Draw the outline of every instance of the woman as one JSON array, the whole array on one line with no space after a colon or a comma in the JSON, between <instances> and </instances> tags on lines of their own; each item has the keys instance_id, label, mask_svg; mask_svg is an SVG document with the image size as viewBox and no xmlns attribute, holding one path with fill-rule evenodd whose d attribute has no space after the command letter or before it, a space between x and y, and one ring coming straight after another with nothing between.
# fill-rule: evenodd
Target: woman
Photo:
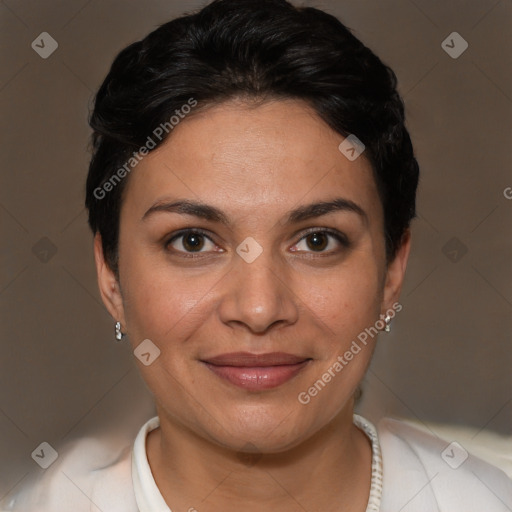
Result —
<instances>
[{"instance_id":1,"label":"woman","mask_svg":"<svg viewBox=\"0 0 512 512\"><path fill-rule=\"evenodd\" d=\"M86 197L102 299L113 318L118 341L127 334L144 380L155 398L158 416L143 425L134 443L115 460L101 465L95 457L81 476L68 475L62 464L49 469L38 488L10 503L9 510L197 511L268 510L301 511L512 511L512 482L498 469L404 423L386 418L376 427L354 412L354 403L380 331L386 331L401 308L399 297L411 244L410 223L414 217L418 170L393 72L331 15L312 8L296 8L282 0L216 0L195 14L171 21L119 53L98 93L91 119L94 140Z\"/></svg>"}]
</instances>

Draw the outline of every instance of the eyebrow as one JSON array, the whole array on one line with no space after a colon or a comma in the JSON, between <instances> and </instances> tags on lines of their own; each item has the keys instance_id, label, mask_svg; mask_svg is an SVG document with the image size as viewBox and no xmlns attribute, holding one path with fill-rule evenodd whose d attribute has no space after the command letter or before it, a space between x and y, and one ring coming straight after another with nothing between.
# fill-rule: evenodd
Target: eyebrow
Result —
<instances>
[{"instance_id":1,"label":"eyebrow","mask_svg":"<svg viewBox=\"0 0 512 512\"><path fill-rule=\"evenodd\" d=\"M174 213L193 216L213 222L220 223L230 227L232 224L224 213L216 207L204 203L188 200L179 200L171 202L157 202L146 211L142 218L144 220L159 212ZM361 217L364 222L368 223L368 217L366 213L359 205L352 201L344 198L336 198L329 201L323 201L301 206L288 212L285 224L293 224L339 211L344 212L351 212L356 214Z\"/></svg>"}]
</instances>

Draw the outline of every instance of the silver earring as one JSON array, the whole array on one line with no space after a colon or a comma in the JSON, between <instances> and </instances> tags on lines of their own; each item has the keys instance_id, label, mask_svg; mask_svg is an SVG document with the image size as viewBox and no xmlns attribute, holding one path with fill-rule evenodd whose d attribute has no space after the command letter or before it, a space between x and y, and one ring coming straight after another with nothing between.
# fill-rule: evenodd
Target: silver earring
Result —
<instances>
[{"instance_id":1,"label":"silver earring","mask_svg":"<svg viewBox=\"0 0 512 512\"><path fill-rule=\"evenodd\" d=\"M117 341L121 341L123 336L124 336L124 333L121 332L121 324L118 320L115 325L115 337Z\"/></svg>"},{"instance_id":2,"label":"silver earring","mask_svg":"<svg viewBox=\"0 0 512 512\"><path fill-rule=\"evenodd\" d=\"M391 317L388 315L386 315L384 319L386 325L385 326L384 331L386 332L390 332L391 329L390 326Z\"/></svg>"}]
</instances>

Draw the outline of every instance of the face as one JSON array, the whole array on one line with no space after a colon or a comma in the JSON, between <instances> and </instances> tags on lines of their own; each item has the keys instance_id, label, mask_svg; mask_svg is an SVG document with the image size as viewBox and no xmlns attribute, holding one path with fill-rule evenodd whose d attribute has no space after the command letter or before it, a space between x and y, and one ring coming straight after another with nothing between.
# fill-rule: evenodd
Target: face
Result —
<instances>
[{"instance_id":1,"label":"face","mask_svg":"<svg viewBox=\"0 0 512 512\"><path fill-rule=\"evenodd\" d=\"M95 245L100 287L104 301L115 320L120 320L134 348L148 339L161 353L148 367L137 359L142 375L156 399L159 415L178 428L187 428L205 439L235 449L250 442L266 452L277 452L299 444L339 417L351 418L354 393L370 361L376 338L353 344L365 329L374 325L398 298L410 244L407 238L394 261L386 266L383 213L371 168L363 154L352 162L337 149L343 139L301 101L283 100L252 107L233 100L183 120L164 143L141 161L129 177L121 210L119 249L119 283L105 264L98 236Z\"/></svg>"}]
</instances>

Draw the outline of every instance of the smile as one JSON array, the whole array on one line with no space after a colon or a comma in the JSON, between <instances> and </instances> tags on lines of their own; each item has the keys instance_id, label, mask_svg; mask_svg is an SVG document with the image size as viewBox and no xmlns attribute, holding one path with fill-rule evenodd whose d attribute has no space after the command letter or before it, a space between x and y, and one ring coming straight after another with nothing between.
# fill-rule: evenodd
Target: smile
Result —
<instances>
[{"instance_id":1,"label":"smile","mask_svg":"<svg viewBox=\"0 0 512 512\"><path fill-rule=\"evenodd\" d=\"M255 354L239 352L217 356L202 361L207 367L220 378L248 391L257 391L275 388L285 383L294 377L308 364L311 359L290 354L281 353Z\"/></svg>"}]
</instances>

